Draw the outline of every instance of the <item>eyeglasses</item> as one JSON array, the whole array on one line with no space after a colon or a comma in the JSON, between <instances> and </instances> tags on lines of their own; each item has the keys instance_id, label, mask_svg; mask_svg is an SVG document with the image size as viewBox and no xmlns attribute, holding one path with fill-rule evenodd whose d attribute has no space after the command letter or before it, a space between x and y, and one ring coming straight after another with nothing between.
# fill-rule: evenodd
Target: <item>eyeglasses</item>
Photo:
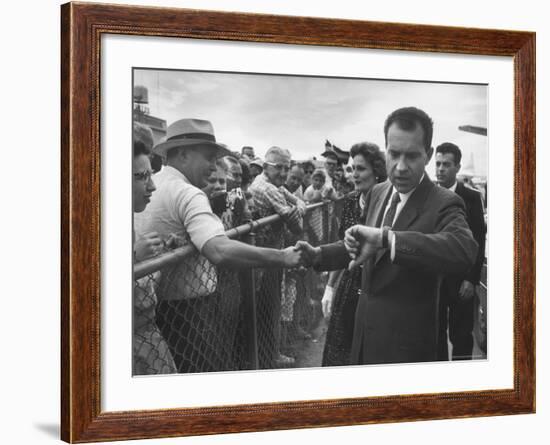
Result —
<instances>
[{"instance_id":1,"label":"eyeglasses","mask_svg":"<svg viewBox=\"0 0 550 445\"><path fill-rule=\"evenodd\" d=\"M151 170L146 170L148 171L137 172L133 174L134 178L137 180L145 182L150 180L153 174L153 171Z\"/></svg>"},{"instance_id":2,"label":"eyeglasses","mask_svg":"<svg viewBox=\"0 0 550 445\"><path fill-rule=\"evenodd\" d=\"M284 171L288 172L290 169L290 165L284 164L276 164L271 162L265 161L265 164L272 166L278 171Z\"/></svg>"}]
</instances>

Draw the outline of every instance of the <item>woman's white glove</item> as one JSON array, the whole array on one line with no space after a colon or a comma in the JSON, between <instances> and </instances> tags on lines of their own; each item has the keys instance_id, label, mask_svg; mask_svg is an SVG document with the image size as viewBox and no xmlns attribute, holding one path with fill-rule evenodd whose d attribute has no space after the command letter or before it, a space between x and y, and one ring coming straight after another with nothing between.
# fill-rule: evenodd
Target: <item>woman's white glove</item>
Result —
<instances>
[{"instance_id":1,"label":"woman's white glove","mask_svg":"<svg viewBox=\"0 0 550 445\"><path fill-rule=\"evenodd\" d=\"M332 287L327 285L324 292L322 299L322 311L325 318L329 318L331 314L332 310L332 306L334 297L335 289Z\"/></svg>"}]
</instances>

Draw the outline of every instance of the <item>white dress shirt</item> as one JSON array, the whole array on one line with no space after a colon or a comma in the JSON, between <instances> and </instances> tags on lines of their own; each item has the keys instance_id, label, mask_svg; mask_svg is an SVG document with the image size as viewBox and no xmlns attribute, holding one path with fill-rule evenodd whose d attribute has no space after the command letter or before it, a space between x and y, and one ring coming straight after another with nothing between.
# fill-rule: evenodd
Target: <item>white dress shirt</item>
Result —
<instances>
[{"instance_id":1,"label":"white dress shirt","mask_svg":"<svg viewBox=\"0 0 550 445\"><path fill-rule=\"evenodd\" d=\"M400 201L397 205L395 215L392 223L392 227L401 211L412 194L416 189L418 185L406 194L400 193L392 186L392 194L386 206L382 220L383 221L387 212L388 212L391 205L392 199L395 193L399 193L400 197ZM389 235L389 241L391 252L391 259L393 263L395 256L395 242L396 234L390 230ZM425 172L420 179L419 184L424 180ZM456 189L456 182L454 186Z\"/></svg>"}]
</instances>

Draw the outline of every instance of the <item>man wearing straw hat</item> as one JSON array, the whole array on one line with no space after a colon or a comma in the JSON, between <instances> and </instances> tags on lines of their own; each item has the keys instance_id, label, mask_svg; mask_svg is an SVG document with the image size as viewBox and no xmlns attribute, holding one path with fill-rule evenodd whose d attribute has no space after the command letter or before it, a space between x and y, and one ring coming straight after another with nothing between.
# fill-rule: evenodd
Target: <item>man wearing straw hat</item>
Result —
<instances>
[{"instance_id":1,"label":"man wearing straw hat","mask_svg":"<svg viewBox=\"0 0 550 445\"><path fill-rule=\"evenodd\" d=\"M143 233L155 231L163 241L174 236L195 247L198 253L184 261L163 271L164 285L160 285L159 292L164 300L177 301L192 300L212 294L217 288L217 276L212 264L234 268L252 268L259 267L286 268L300 266L302 254L291 246L283 250L255 247L227 238L222 223L212 212L207 196L202 190L210 174L216 170L216 159L232 154L216 140L212 125L209 121L196 119L181 119L168 126L166 140L155 146L153 151L166 159L166 166L154 177L157 188L148 207L140 216L139 227ZM191 372L214 370L205 365L198 366L183 362L181 350L175 357L180 372ZM171 322L174 326L185 321Z\"/></svg>"}]
</instances>

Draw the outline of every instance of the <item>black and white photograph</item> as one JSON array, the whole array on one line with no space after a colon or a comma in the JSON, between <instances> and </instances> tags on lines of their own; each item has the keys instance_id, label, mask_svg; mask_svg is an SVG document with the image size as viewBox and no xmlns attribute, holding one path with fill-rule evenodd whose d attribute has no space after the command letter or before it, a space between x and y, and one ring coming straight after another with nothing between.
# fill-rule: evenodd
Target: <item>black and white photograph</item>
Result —
<instances>
[{"instance_id":1,"label":"black and white photograph","mask_svg":"<svg viewBox=\"0 0 550 445\"><path fill-rule=\"evenodd\" d=\"M487 289L488 85L417 80L351 78L250 73L133 68L132 124L133 292L132 374L136 376L276 369L487 360Z\"/></svg>"}]
</instances>

